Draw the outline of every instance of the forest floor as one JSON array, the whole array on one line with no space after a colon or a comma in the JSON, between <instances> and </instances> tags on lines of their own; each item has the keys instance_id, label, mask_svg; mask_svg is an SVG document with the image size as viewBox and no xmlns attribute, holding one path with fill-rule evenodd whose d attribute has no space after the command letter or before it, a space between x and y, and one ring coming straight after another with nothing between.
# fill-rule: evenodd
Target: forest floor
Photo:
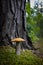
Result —
<instances>
[{"instance_id":1,"label":"forest floor","mask_svg":"<svg viewBox=\"0 0 43 65\"><path fill-rule=\"evenodd\" d=\"M21 54L18 56L17 54L16 56L15 49L9 46L3 46L1 47L0 48L0 65L43 65L43 59L32 53L32 50L29 50L21 51Z\"/></svg>"},{"instance_id":2,"label":"forest floor","mask_svg":"<svg viewBox=\"0 0 43 65\"><path fill-rule=\"evenodd\" d=\"M15 49L8 45L9 46L0 46L0 65L35 65L33 64L38 65L43 65L43 39L40 39L38 42L33 44L34 46L37 50L29 50L21 51L21 52L20 56L16 55L15 51L16 53L16 50Z\"/></svg>"},{"instance_id":3,"label":"forest floor","mask_svg":"<svg viewBox=\"0 0 43 65\"><path fill-rule=\"evenodd\" d=\"M42 58L43 58L43 39L41 38L40 40L33 44L34 46L37 50L34 51L33 49L33 53L37 55Z\"/></svg>"}]
</instances>

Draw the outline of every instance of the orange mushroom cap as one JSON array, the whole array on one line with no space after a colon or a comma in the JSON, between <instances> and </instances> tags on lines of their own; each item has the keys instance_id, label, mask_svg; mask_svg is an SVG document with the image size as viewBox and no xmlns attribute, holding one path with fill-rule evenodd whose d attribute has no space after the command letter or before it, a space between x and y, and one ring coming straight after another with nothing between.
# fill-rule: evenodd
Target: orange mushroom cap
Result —
<instances>
[{"instance_id":1,"label":"orange mushroom cap","mask_svg":"<svg viewBox=\"0 0 43 65\"><path fill-rule=\"evenodd\" d=\"M24 39L20 38L15 38L10 41L15 42L21 42L26 41Z\"/></svg>"}]
</instances>

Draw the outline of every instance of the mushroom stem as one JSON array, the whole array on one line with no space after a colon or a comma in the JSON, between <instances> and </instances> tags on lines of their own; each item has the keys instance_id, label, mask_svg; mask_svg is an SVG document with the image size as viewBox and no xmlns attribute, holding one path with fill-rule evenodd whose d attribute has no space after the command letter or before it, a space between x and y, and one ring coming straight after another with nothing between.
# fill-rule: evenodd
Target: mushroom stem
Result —
<instances>
[{"instance_id":1,"label":"mushroom stem","mask_svg":"<svg viewBox=\"0 0 43 65\"><path fill-rule=\"evenodd\" d=\"M21 49L21 47L20 42L17 42L16 45L16 54L19 55L20 55Z\"/></svg>"}]
</instances>

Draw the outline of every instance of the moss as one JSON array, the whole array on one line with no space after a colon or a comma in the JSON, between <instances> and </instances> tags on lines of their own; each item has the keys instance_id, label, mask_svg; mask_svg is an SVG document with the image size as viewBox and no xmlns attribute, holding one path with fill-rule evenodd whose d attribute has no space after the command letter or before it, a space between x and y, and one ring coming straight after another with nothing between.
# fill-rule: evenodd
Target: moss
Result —
<instances>
[{"instance_id":1,"label":"moss","mask_svg":"<svg viewBox=\"0 0 43 65\"><path fill-rule=\"evenodd\" d=\"M0 47L0 65L43 65L43 60L35 55L35 54L32 53L31 50L27 50L23 52L21 52L21 55L17 56L15 53L15 49L9 46L2 46L4 47Z\"/></svg>"}]
</instances>

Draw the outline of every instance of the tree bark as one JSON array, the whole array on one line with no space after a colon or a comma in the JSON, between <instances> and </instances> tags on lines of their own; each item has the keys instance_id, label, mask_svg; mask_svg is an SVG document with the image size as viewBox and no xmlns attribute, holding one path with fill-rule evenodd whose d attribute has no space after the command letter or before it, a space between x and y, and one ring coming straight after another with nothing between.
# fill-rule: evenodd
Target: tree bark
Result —
<instances>
[{"instance_id":1,"label":"tree bark","mask_svg":"<svg viewBox=\"0 0 43 65\"><path fill-rule=\"evenodd\" d=\"M9 44L9 43L14 46L16 46L16 42L14 45L11 41L11 39L15 38L16 37L20 37L25 39L26 41L25 43L24 41L21 45L21 48L26 48L31 49L31 45L30 47L28 43L27 44L26 34L26 19L25 15L26 17L25 12L26 14L25 9L26 0L0 0L0 9L1 7L0 12L0 18L1 16L0 20L0 24L1 22L0 27L0 38L1 36L0 41L1 43L3 41L6 45L6 43Z\"/></svg>"}]
</instances>

